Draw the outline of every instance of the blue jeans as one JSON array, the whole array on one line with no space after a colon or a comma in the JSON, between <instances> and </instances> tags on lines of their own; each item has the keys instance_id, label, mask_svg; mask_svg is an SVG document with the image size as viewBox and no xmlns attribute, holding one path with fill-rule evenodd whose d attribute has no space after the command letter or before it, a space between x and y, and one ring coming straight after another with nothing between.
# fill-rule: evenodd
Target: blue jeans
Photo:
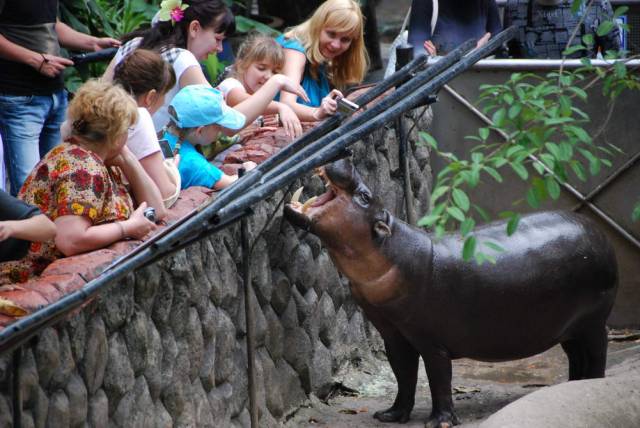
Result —
<instances>
[{"instance_id":1,"label":"blue jeans","mask_svg":"<svg viewBox=\"0 0 640 428\"><path fill-rule=\"evenodd\" d=\"M0 94L0 131L3 141L5 159L11 187L11 194L16 196L25 180L39 160L50 150L60 142L60 127L65 117L67 102L67 92L63 89L46 96L33 95L23 96Z\"/></svg>"}]
</instances>

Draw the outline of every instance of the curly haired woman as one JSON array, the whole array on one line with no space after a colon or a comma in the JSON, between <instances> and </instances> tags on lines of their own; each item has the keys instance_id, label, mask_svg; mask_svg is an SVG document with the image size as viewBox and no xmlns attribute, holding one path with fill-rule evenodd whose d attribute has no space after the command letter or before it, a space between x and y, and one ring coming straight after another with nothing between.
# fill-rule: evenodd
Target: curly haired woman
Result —
<instances>
[{"instance_id":1,"label":"curly haired woman","mask_svg":"<svg viewBox=\"0 0 640 428\"><path fill-rule=\"evenodd\" d=\"M48 152L27 178L19 194L20 199L37 207L56 224L58 232L54 240L32 243L26 257L18 261L7 262L0 265L0 283L23 282L40 273L52 262L58 258L96 250L128 237L140 239L155 228L155 224L145 218L143 212L147 205L162 206L162 200L158 189L132 153L125 146L128 130L137 120L137 107L133 99L121 87L104 82L90 81L80 88L69 106L68 117L71 124L71 134L66 141ZM131 191L131 196L124 184L123 176L127 178ZM135 210L132 196L139 204Z\"/></svg>"}]
</instances>

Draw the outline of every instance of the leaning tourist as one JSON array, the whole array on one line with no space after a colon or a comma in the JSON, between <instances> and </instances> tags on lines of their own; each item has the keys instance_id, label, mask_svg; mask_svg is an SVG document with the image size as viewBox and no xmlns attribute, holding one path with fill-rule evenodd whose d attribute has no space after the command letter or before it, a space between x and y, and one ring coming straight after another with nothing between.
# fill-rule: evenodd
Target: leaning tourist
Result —
<instances>
[{"instance_id":1,"label":"leaning tourist","mask_svg":"<svg viewBox=\"0 0 640 428\"><path fill-rule=\"evenodd\" d=\"M495 0L450 0L446 1L430 0L412 0L408 40L413 47L416 55L426 51L429 55L445 55L469 39L478 39L477 46L482 46L487 43L490 37L499 33L502 29L499 13Z\"/></svg>"},{"instance_id":2,"label":"leaning tourist","mask_svg":"<svg viewBox=\"0 0 640 428\"><path fill-rule=\"evenodd\" d=\"M54 238L56 234L56 229L55 224L36 207L28 204L14 197L0 189L0 262L12 260L18 260L26 255L31 241L38 242L48 241Z\"/></svg>"},{"instance_id":3,"label":"leaning tourist","mask_svg":"<svg viewBox=\"0 0 640 428\"><path fill-rule=\"evenodd\" d=\"M60 56L60 45L76 50L93 51L119 45L119 41L109 38L99 38L79 33L57 20L58 0L22 0L18 1L0 1L0 132L3 136L12 196L16 195L25 179L42 156L60 142L60 126L64 119L67 103L67 95L63 85L63 72L66 67L73 65L72 61Z\"/></svg>"},{"instance_id":4,"label":"leaning tourist","mask_svg":"<svg viewBox=\"0 0 640 428\"><path fill-rule=\"evenodd\" d=\"M159 189L167 208L171 206L177 199L180 189L180 183L178 170L172 159L165 160L158 141L151 116L163 105L167 91L174 86L176 81L174 72L172 67L162 59L160 55L152 51L144 49L136 49L116 66L114 74L114 82L125 88L136 100L138 107L138 120L133 129L128 132L127 146L133 153ZM155 213L158 219L164 218L164 209Z\"/></svg>"},{"instance_id":5,"label":"leaning tourist","mask_svg":"<svg viewBox=\"0 0 640 428\"><path fill-rule=\"evenodd\" d=\"M343 97L343 93L349 85L361 83L366 73L368 60L363 37L363 17L359 6L354 0L326 0L308 20L290 29L276 40L285 48L285 64L282 73L301 83L311 100L307 102L290 93L281 94L281 101L291 106L301 121L317 121L335 113L337 108L337 99Z\"/></svg>"},{"instance_id":6,"label":"leaning tourist","mask_svg":"<svg viewBox=\"0 0 640 428\"><path fill-rule=\"evenodd\" d=\"M175 153L180 155L179 169L183 189L194 186L200 186L212 188L218 190L226 187L238 179L237 175L228 175L212 164L200 153L196 150L195 145L208 145L215 141L223 128L231 130L239 130L244 127L246 119L243 114L226 105L221 92L207 85L189 85L184 88L175 96L170 105L169 109L172 119L163 137L168 141ZM253 169L257 165L253 162L244 162L243 167L247 170Z\"/></svg>"},{"instance_id":7,"label":"leaning tourist","mask_svg":"<svg viewBox=\"0 0 640 428\"><path fill-rule=\"evenodd\" d=\"M165 9L161 9L158 22L149 29L134 33L125 37L126 42L121 48L105 73L105 78L110 79L117 64L126 56L138 47L158 51L173 67L176 75L177 83L167 94L164 105L152 116L156 131L168 124L170 118L167 111L170 101L181 88L193 84L209 85L198 61L206 59L208 55L222 51L222 40L235 31L235 23L233 15L222 0L176 0L172 2L163 2ZM265 100L268 92L260 91L255 95L234 107L247 118L246 126L250 124L264 111L265 105L274 95ZM293 92L303 93L296 88ZM171 5L172 9L166 9L167 5Z\"/></svg>"},{"instance_id":8,"label":"leaning tourist","mask_svg":"<svg viewBox=\"0 0 640 428\"><path fill-rule=\"evenodd\" d=\"M237 58L231 69L231 74L218 85L218 89L222 92L228 105L233 107L249 98L254 94L273 76L281 72L284 62L284 53L282 47L271 37L259 35L253 35L246 39L238 50ZM292 137L296 137L302 134L302 127L299 119L291 107L281 102L272 101L263 113L270 114L277 114L280 122L283 126L287 135Z\"/></svg>"},{"instance_id":9,"label":"leaning tourist","mask_svg":"<svg viewBox=\"0 0 640 428\"><path fill-rule=\"evenodd\" d=\"M71 135L67 140L47 153L26 179L19 196L24 202L36 206L55 222L58 231L55 240L32 245L26 257L18 261L6 262L0 265L0 282L23 282L40 273L55 259L99 249L126 238L141 239L155 228L155 224L145 218L144 211L148 204L155 206L162 204L159 191L134 156L125 146L128 128L137 121L137 106L131 97L121 87L104 82L90 81L80 88L69 105L68 118L71 124ZM128 181L132 195L127 191L122 178ZM139 206L134 210L133 197Z\"/></svg>"}]
</instances>

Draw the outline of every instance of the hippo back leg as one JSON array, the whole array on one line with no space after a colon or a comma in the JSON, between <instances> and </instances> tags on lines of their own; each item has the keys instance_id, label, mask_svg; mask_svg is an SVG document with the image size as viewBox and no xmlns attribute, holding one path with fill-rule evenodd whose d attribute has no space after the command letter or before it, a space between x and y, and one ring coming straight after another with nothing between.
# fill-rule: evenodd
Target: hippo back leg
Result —
<instances>
[{"instance_id":1,"label":"hippo back leg","mask_svg":"<svg viewBox=\"0 0 640 428\"><path fill-rule=\"evenodd\" d=\"M577 380L604 377L606 364L607 340L607 332L604 322L597 325L591 325L580 330L579 334L568 340L561 343L562 347L567 355L569 362L569 380Z\"/></svg>"}]
</instances>

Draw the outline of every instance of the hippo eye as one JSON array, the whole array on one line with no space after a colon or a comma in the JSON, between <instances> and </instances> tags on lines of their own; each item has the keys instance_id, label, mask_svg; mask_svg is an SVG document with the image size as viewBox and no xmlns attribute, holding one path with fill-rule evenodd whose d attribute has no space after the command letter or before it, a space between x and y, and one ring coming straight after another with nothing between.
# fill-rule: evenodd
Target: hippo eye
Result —
<instances>
[{"instance_id":1,"label":"hippo eye","mask_svg":"<svg viewBox=\"0 0 640 428\"><path fill-rule=\"evenodd\" d=\"M371 197L368 193L364 192L358 192L355 198L359 205L366 207L369 205Z\"/></svg>"}]
</instances>

